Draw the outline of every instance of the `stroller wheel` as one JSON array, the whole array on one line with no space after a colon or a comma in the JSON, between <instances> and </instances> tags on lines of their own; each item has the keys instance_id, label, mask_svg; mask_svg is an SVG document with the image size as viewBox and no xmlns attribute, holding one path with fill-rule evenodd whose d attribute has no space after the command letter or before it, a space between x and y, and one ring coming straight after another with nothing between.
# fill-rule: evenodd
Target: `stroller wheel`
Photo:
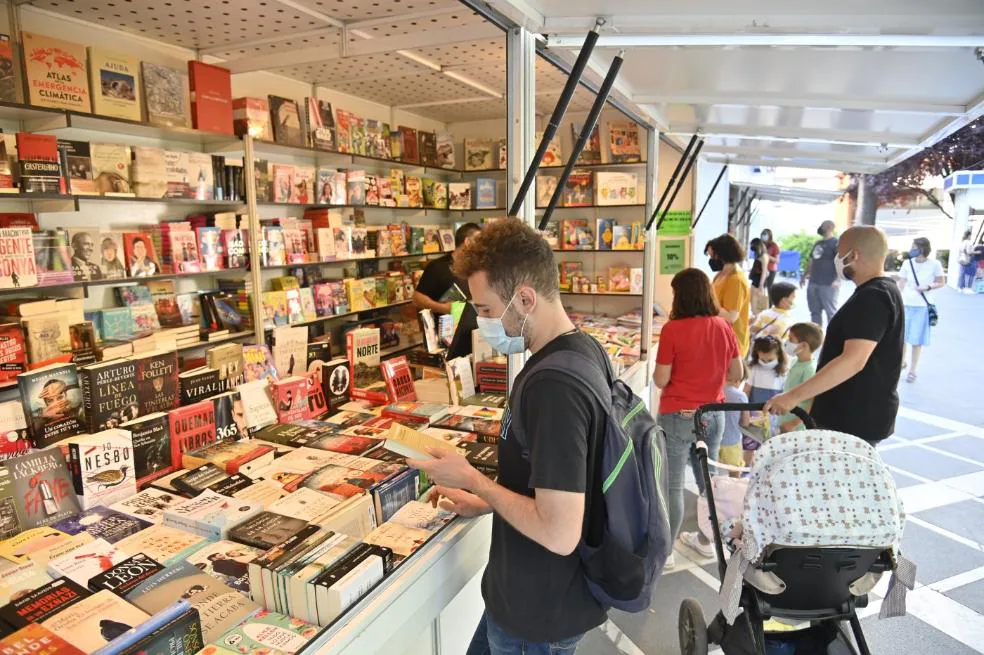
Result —
<instances>
[{"instance_id":1,"label":"stroller wheel","mask_svg":"<svg viewBox=\"0 0 984 655\"><path fill-rule=\"evenodd\" d=\"M700 603L696 599L688 598L683 601L680 606L678 624L679 640L681 655L708 655L708 640L707 627Z\"/></svg>"}]
</instances>

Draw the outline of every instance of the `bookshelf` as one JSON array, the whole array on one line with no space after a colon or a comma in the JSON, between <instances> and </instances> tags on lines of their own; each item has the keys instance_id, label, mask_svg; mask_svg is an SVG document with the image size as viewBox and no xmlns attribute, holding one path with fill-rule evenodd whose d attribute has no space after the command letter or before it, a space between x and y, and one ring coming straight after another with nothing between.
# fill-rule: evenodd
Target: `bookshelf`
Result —
<instances>
[{"instance_id":1,"label":"bookshelf","mask_svg":"<svg viewBox=\"0 0 984 655\"><path fill-rule=\"evenodd\" d=\"M275 326L278 327L293 327L313 325L370 312L392 309L408 305L413 301L408 300L400 302L377 306L369 308L324 316L320 316L314 319L292 323L284 326ZM265 332L272 332L275 327L264 327Z\"/></svg>"},{"instance_id":2,"label":"bookshelf","mask_svg":"<svg viewBox=\"0 0 984 655\"><path fill-rule=\"evenodd\" d=\"M582 292L560 291L560 295L577 296L600 297L612 297L635 298L640 298L643 294L639 293L619 292Z\"/></svg>"},{"instance_id":3,"label":"bookshelf","mask_svg":"<svg viewBox=\"0 0 984 655\"><path fill-rule=\"evenodd\" d=\"M27 291L38 291L78 289L84 289L98 287L121 286L159 281L174 280L180 277L194 278L208 276L216 276L226 274L241 275L249 270L246 268L227 268L221 269L197 272L164 274L144 277L132 277L70 282L30 287L0 289L0 296L22 295Z\"/></svg>"}]
</instances>

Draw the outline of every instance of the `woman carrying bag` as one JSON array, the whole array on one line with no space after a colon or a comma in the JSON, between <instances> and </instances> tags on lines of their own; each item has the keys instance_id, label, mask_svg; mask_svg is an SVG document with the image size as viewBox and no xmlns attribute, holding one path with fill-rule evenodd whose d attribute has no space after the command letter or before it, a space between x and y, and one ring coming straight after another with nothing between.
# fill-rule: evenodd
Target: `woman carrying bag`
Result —
<instances>
[{"instance_id":1,"label":"woman carrying bag","mask_svg":"<svg viewBox=\"0 0 984 655\"><path fill-rule=\"evenodd\" d=\"M945 285L944 271L940 261L928 258L932 248L930 242L927 238L915 238L907 260L902 266L899 273L899 283L902 293L905 315L905 341L911 348L911 356L908 364L909 370L906 381L911 383L916 382L922 347L930 345L930 333L938 318L936 308L931 299L931 292Z\"/></svg>"}]
</instances>

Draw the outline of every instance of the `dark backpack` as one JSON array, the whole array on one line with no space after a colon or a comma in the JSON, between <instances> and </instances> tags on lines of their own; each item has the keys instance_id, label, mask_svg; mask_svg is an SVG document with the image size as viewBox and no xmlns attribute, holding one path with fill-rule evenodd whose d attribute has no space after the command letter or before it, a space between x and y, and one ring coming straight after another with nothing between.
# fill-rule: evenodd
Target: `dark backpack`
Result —
<instances>
[{"instance_id":1,"label":"dark backpack","mask_svg":"<svg viewBox=\"0 0 984 655\"><path fill-rule=\"evenodd\" d=\"M602 605L628 612L639 612L649 608L656 583L673 546L666 501L667 485L664 435L640 398L623 382L616 377L601 346L592 339L606 361L606 371L593 359L571 349L551 353L525 371L510 397L511 428L522 447L524 458L529 456L528 440L521 428L520 416L524 385L536 372L548 370L558 371L576 380L598 399L607 414L607 425L602 443L597 446L595 477L588 476L589 482L594 479L593 494L601 493L603 512L589 513L588 520L597 530L587 531L602 536L599 544L590 544L582 537L577 549L591 593Z\"/></svg>"}]
</instances>

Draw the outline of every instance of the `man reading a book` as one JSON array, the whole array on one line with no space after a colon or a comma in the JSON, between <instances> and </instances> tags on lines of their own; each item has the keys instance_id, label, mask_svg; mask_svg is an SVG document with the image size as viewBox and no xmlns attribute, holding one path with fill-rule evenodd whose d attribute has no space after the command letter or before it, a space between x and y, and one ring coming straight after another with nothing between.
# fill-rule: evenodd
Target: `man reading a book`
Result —
<instances>
[{"instance_id":1,"label":"man reading a book","mask_svg":"<svg viewBox=\"0 0 984 655\"><path fill-rule=\"evenodd\" d=\"M434 450L433 459L407 460L434 480L441 506L463 516L494 515L489 563L481 583L486 608L467 655L514 653L572 654L583 634L606 621L606 609L591 595L576 548L589 526L586 511L600 501L600 482L593 481L594 461L605 432L606 412L594 395L576 379L560 371L541 369L528 379L523 378L538 360L558 351L582 354L607 373L606 355L597 342L575 327L564 310L559 293L558 270L550 246L537 232L519 220L494 221L455 254L454 272L469 283L481 333L492 347L504 353L520 353L528 349L533 354L516 381L525 385L518 414L505 413L498 449L498 484L481 474L460 454Z\"/></svg>"},{"instance_id":2,"label":"man reading a book","mask_svg":"<svg viewBox=\"0 0 984 655\"><path fill-rule=\"evenodd\" d=\"M455 250L430 262L426 267L412 298L414 306L419 310L429 309L436 314L450 314L452 310L451 303L455 301L467 301L469 292L467 281L454 275L452 268L456 255L481 229L476 223L466 223L455 231Z\"/></svg>"}]
</instances>

